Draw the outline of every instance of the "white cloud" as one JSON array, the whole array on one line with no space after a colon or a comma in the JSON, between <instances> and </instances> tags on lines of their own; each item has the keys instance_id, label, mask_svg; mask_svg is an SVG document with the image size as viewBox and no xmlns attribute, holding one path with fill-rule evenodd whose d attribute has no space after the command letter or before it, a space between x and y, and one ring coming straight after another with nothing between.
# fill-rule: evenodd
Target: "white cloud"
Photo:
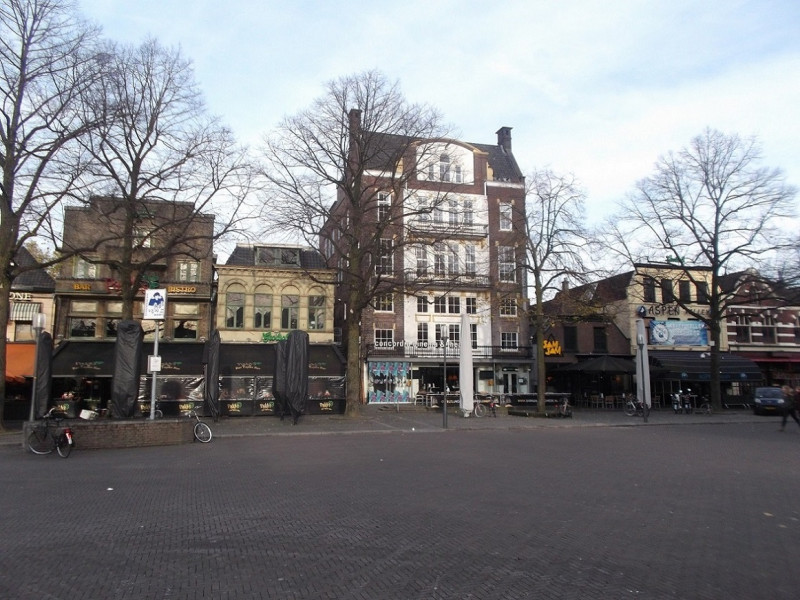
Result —
<instances>
[{"instance_id":1,"label":"white cloud","mask_svg":"<svg viewBox=\"0 0 800 600\"><path fill-rule=\"evenodd\" d=\"M800 20L800 4L793 1L677 0L661 2L578 0L503 0L490 4L476 0L311 2L179 0L142 0L134 4L117 0L81 0L86 13L101 24L110 38L134 43L150 33L170 45L179 45L196 66L198 79L212 111L222 116L245 142L255 144L283 116L307 107L329 79L371 68L379 69L399 81L410 100L436 105L469 142L493 143L499 126L513 126L514 152L522 168L547 166L577 175L588 189L590 214L597 217L651 170L659 155L685 146L706 127L761 138L766 165L782 167L794 183L800 183L800 129L796 115L800 92L800 38L795 34Z\"/></svg>"}]
</instances>

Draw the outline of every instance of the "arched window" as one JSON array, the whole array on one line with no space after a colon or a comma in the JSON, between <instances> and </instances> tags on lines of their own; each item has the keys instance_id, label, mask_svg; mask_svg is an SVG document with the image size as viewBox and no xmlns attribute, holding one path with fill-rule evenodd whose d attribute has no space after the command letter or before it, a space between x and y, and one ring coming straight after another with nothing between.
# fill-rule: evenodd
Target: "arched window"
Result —
<instances>
[{"instance_id":1,"label":"arched window","mask_svg":"<svg viewBox=\"0 0 800 600\"><path fill-rule=\"evenodd\" d=\"M232 329L240 329L244 327L244 315L245 293L244 287L238 284L231 284L226 291L225 304L225 327Z\"/></svg>"},{"instance_id":2,"label":"arched window","mask_svg":"<svg viewBox=\"0 0 800 600\"><path fill-rule=\"evenodd\" d=\"M272 290L266 286L259 286L254 293L253 324L254 329L266 330L270 330L272 326L272 315L273 299Z\"/></svg>"}]
</instances>

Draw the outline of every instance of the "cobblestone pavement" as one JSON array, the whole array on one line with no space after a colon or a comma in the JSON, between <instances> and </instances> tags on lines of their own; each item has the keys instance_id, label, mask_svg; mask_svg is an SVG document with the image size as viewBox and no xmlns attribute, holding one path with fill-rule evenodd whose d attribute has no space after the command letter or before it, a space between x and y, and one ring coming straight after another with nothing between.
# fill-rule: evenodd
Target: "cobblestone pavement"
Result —
<instances>
[{"instance_id":1,"label":"cobblestone pavement","mask_svg":"<svg viewBox=\"0 0 800 600\"><path fill-rule=\"evenodd\" d=\"M705 416L654 412L648 424L619 414L579 413L572 419L497 418L465 419L452 415L444 431L441 413L368 411L359 419L307 416L296 426L270 418L225 419L213 424L216 439L210 444L81 452L79 447L68 460L31 455L16 445L0 446L0 520L0 597L17 599L268 598L405 599L630 598L797 598L800 573L791 567L799 551L800 427L778 433L779 420L740 413Z\"/></svg>"}]
</instances>

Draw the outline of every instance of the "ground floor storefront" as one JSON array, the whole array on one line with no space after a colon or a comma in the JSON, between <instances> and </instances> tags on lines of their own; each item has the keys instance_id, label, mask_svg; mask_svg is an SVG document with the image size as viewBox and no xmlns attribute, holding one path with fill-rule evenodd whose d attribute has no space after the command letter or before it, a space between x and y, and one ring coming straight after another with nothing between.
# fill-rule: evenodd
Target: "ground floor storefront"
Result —
<instances>
[{"instance_id":1,"label":"ground floor storefront","mask_svg":"<svg viewBox=\"0 0 800 600\"><path fill-rule=\"evenodd\" d=\"M491 361L477 361L471 366L463 367L459 362L458 356L454 355L449 363L442 357L437 360L426 359L408 360L367 360L365 372L366 401L371 404L420 403L439 404L443 393L448 394L448 402L460 396L463 369L469 369L472 375L472 388L475 395L497 395L526 394L531 392L531 361L519 362L497 360Z\"/></svg>"}]
</instances>

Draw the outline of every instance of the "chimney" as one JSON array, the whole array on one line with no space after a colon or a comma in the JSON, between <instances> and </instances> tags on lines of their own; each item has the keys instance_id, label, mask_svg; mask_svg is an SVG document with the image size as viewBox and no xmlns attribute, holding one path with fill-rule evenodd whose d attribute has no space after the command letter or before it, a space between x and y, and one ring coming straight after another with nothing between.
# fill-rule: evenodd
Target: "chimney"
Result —
<instances>
[{"instance_id":1,"label":"chimney","mask_svg":"<svg viewBox=\"0 0 800 600\"><path fill-rule=\"evenodd\" d=\"M561 289L562 287L562 292L567 292L569 289L569 284L567 279L566 278L562 280Z\"/></svg>"},{"instance_id":2,"label":"chimney","mask_svg":"<svg viewBox=\"0 0 800 600\"><path fill-rule=\"evenodd\" d=\"M361 118L362 110L354 108L348 112L349 122L349 146L348 153L349 155L347 180L350 181L358 170L361 157L360 149L361 137Z\"/></svg>"},{"instance_id":3,"label":"chimney","mask_svg":"<svg viewBox=\"0 0 800 600\"><path fill-rule=\"evenodd\" d=\"M505 150L505 152L510 154L512 152L511 127L502 127L496 132L497 136L497 144Z\"/></svg>"}]
</instances>

